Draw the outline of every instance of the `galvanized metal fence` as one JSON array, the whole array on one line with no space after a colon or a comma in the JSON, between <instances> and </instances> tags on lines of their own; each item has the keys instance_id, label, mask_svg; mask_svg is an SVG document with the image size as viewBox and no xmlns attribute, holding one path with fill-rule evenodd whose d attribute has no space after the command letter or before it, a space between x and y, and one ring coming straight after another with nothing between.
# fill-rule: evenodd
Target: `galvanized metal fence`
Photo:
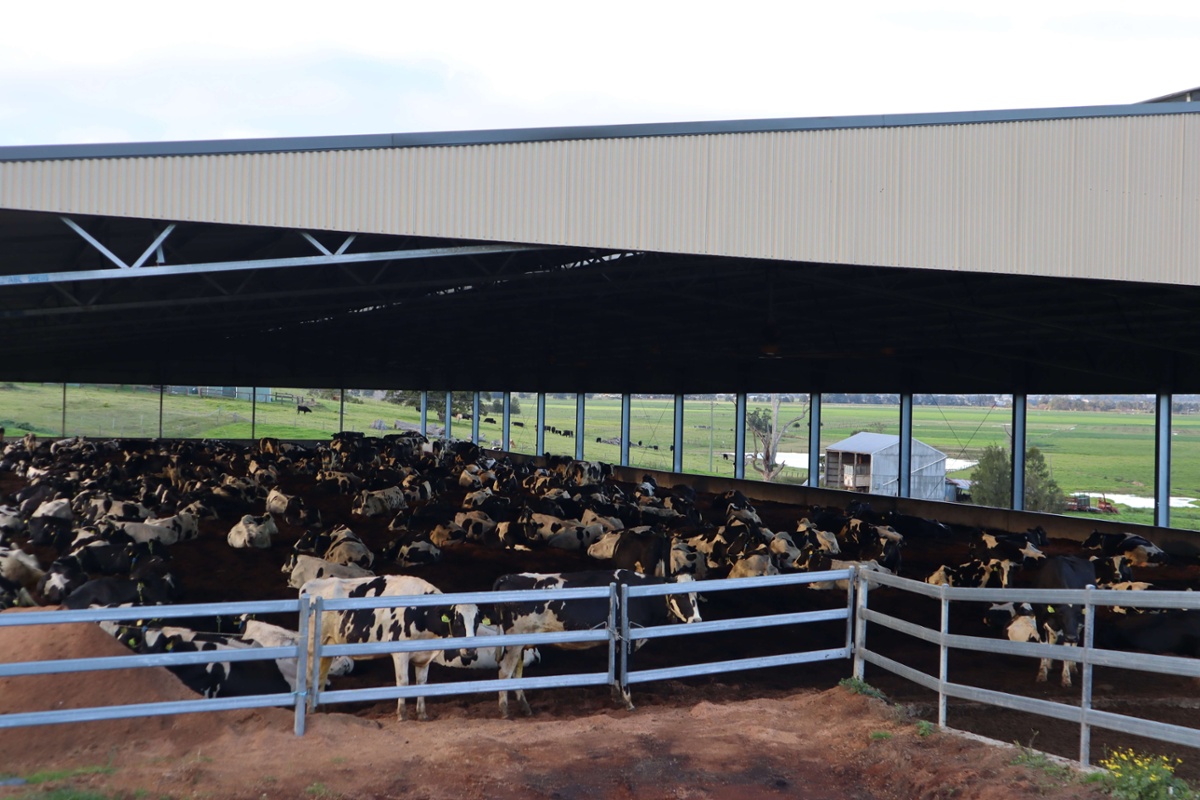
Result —
<instances>
[{"instance_id":1,"label":"galvanized metal fence","mask_svg":"<svg viewBox=\"0 0 1200 800\"><path fill-rule=\"evenodd\" d=\"M0 663L0 678L130 668L296 658L297 685L290 693L30 712L0 715L0 729L49 724L251 708L293 706L295 734L304 734L306 712L322 704L535 689L606 685L627 689L629 684L707 674L851 657L852 590L844 607L820 611L784 613L716 621L634 628L626 612L629 598L801 585L817 581L853 581L852 569L825 572L633 587L612 585L586 589L557 589L341 599L302 596L297 600L98 609L0 614L0 627L81 622L163 620L212 615L296 613L299 643L295 646L9 663ZM589 630L482 636L322 646L317 636L310 656L305 641L324 613L356 609L443 606L461 603L490 604L548 600L565 601L606 599L610 607L606 625ZM504 646L541 646L588 643L607 648L607 669L603 671L500 680L488 680L327 691L317 685L320 659L339 656L364 657L406 652ZM630 651L638 640L827 621L844 620L847 628L844 647L641 671L629 669Z\"/></svg>"},{"instance_id":2,"label":"galvanized metal fence","mask_svg":"<svg viewBox=\"0 0 1200 800\"><path fill-rule=\"evenodd\" d=\"M1173 591L1121 591L1092 589L975 589L935 586L889 574L865 571L858 572L855 629L854 677L864 679L865 663L870 663L938 693L938 726L946 727L947 698L967 700L1079 724L1080 728L1079 763L1089 765L1091 728L1103 728L1200 749L1200 729L1169 724L1093 709L1093 667L1101 666L1180 676L1200 677L1200 659L1095 649L1096 606L1120 606L1128 608L1200 610L1200 593ZM988 690L950 681L948 673L948 653L952 649L1070 661L1080 664L1081 700L1078 706ZM1002 640L948 633L951 601L1000 603L1017 602L1082 605L1085 631L1079 647ZM929 675L869 649L867 623L875 624L936 645L939 649L939 675ZM869 607L870 587L886 586L937 600L941 603L940 628L935 631Z\"/></svg>"}]
</instances>

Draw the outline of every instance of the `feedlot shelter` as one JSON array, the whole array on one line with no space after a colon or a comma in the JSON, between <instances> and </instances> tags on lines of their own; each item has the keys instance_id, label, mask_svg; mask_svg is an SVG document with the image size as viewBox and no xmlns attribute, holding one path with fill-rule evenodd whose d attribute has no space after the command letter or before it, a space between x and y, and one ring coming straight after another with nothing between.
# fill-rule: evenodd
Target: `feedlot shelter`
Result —
<instances>
[{"instance_id":1,"label":"feedlot shelter","mask_svg":"<svg viewBox=\"0 0 1200 800\"><path fill-rule=\"evenodd\" d=\"M1187 101L1115 106L932 114L306 138L0 148L0 336L3 380L164 384L500 388L547 392L702 393L764 388L784 392L1200 393L1200 106Z\"/></svg>"}]
</instances>

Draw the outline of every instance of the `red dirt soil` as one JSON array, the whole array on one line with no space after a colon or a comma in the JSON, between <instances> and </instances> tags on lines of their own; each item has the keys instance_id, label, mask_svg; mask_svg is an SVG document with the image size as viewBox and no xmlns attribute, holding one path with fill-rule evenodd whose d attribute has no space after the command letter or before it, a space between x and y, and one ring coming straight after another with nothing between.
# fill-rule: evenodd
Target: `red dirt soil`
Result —
<instances>
[{"instance_id":1,"label":"red dirt soil","mask_svg":"<svg viewBox=\"0 0 1200 800\"><path fill-rule=\"evenodd\" d=\"M39 771L110 766L111 773L74 776L39 787L69 786L113 793L118 796L249 798L514 798L820 798L839 800L878 798L1100 798L1095 786L1056 780L1044 770L1012 764L1018 751L947 733L927 733L901 709L838 687L738 700L739 686L714 683L672 704L654 702L630 712L614 708L603 692L554 693L555 706L569 705L569 717L546 714L547 691L534 718L505 721L495 717L495 698L430 699L433 721L399 723L391 710L370 709L365 714L323 713L310 717L306 736L295 737L289 709L222 712L25 728L5 736L0 773L26 775ZM0 714L44 709L46 696L55 696L54 708L192 699L195 695L163 668L0 680ZM129 652L93 624L0 628L0 650L18 660L115 656ZM0 788L0 798L21 797L33 788Z\"/></svg>"}]
</instances>

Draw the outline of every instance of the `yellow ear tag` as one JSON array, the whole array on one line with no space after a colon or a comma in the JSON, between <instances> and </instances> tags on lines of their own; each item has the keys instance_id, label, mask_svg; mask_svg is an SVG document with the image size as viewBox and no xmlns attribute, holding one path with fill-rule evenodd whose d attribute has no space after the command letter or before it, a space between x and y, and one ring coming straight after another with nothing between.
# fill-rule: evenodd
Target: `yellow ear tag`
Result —
<instances>
[{"instance_id":1,"label":"yellow ear tag","mask_svg":"<svg viewBox=\"0 0 1200 800\"><path fill-rule=\"evenodd\" d=\"M450 619L448 615L444 614L443 614L441 618L442 623L450 624Z\"/></svg>"},{"instance_id":2,"label":"yellow ear tag","mask_svg":"<svg viewBox=\"0 0 1200 800\"><path fill-rule=\"evenodd\" d=\"M132 647L136 647L136 641L133 637L127 640L127 642L128 646Z\"/></svg>"},{"instance_id":3,"label":"yellow ear tag","mask_svg":"<svg viewBox=\"0 0 1200 800\"><path fill-rule=\"evenodd\" d=\"M173 643L168 643L165 649L169 651L173 649Z\"/></svg>"},{"instance_id":4,"label":"yellow ear tag","mask_svg":"<svg viewBox=\"0 0 1200 800\"><path fill-rule=\"evenodd\" d=\"M1054 607L1052 606L1047 606L1047 612L1050 613L1054 613L1055 611Z\"/></svg>"},{"instance_id":5,"label":"yellow ear tag","mask_svg":"<svg viewBox=\"0 0 1200 800\"><path fill-rule=\"evenodd\" d=\"M482 625L486 625L490 626L492 624L491 620L487 617L484 617L481 622Z\"/></svg>"}]
</instances>

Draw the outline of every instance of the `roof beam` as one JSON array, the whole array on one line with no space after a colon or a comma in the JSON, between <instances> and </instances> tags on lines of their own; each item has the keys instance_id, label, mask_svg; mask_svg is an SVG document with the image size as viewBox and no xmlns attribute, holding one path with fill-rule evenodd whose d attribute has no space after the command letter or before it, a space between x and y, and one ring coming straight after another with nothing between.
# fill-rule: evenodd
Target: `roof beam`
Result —
<instances>
[{"instance_id":1,"label":"roof beam","mask_svg":"<svg viewBox=\"0 0 1200 800\"><path fill-rule=\"evenodd\" d=\"M361 263L383 261L420 259L516 252L527 252L550 249L546 247L502 244L381 251L377 252L252 260L165 266L134 270L129 268L74 223L67 221L122 269L86 270L64 272L30 273L18 275L0 275L0 286L11 285L44 284L68 281L91 281L117 278L185 275L248 270L290 268Z\"/></svg>"}]
</instances>

